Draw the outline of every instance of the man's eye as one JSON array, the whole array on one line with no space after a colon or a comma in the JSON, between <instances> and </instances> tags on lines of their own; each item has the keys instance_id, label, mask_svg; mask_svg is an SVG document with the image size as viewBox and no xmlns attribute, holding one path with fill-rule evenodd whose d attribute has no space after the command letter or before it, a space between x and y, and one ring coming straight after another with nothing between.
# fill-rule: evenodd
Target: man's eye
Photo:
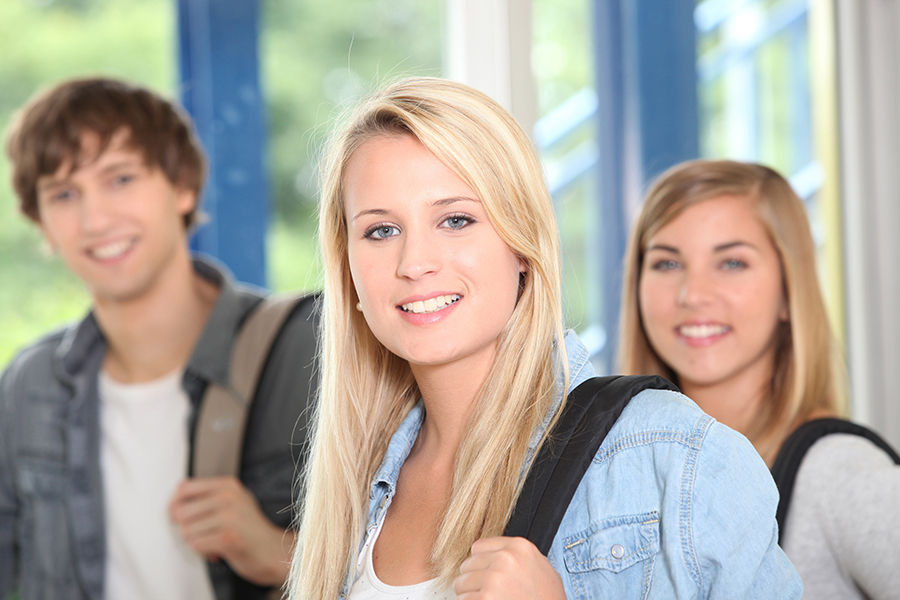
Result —
<instances>
[{"instance_id":1,"label":"man's eye","mask_svg":"<svg viewBox=\"0 0 900 600\"><path fill-rule=\"evenodd\" d=\"M52 202L65 202L71 200L76 196L73 190L66 189L55 192L49 197Z\"/></svg>"},{"instance_id":2,"label":"man's eye","mask_svg":"<svg viewBox=\"0 0 900 600\"><path fill-rule=\"evenodd\" d=\"M113 181L114 185L118 186L125 185L129 183L135 179L135 176L131 174L121 174L114 177Z\"/></svg>"},{"instance_id":3,"label":"man's eye","mask_svg":"<svg viewBox=\"0 0 900 600\"><path fill-rule=\"evenodd\" d=\"M391 225L377 225L365 231L364 237L368 239L386 239L400 234L400 230L396 227Z\"/></svg>"},{"instance_id":4,"label":"man's eye","mask_svg":"<svg viewBox=\"0 0 900 600\"><path fill-rule=\"evenodd\" d=\"M466 215L453 215L442 221L442 226L451 229L461 229L474 222L474 219Z\"/></svg>"}]
</instances>

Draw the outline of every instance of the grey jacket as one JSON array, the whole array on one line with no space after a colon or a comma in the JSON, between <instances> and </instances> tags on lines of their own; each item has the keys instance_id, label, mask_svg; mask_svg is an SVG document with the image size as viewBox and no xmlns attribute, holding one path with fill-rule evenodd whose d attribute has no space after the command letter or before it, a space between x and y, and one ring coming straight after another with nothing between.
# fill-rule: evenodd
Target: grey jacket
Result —
<instances>
[{"instance_id":1,"label":"grey jacket","mask_svg":"<svg viewBox=\"0 0 900 600\"><path fill-rule=\"evenodd\" d=\"M104 587L105 539L102 475L99 464L100 438L97 381L107 345L92 313L81 322L46 337L18 354L0 379L0 600L18 590L22 600L102 600ZM258 500L264 514L279 527L288 528L291 518L292 482L306 432L306 408L316 389L314 362L316 329L315 298L301 301L275 341L247 420L240 479ZM196 272L220 285L220 295L187 366L182 385L191 400L191 432L206 385L211 381L226 383L232 344L243 320L262 297L261 291L235 284L228 274L206 262L195 260ZM243 581L223 563L208 564L217 600L264 598L267 590Z\"/></svg>"}]
</instances>

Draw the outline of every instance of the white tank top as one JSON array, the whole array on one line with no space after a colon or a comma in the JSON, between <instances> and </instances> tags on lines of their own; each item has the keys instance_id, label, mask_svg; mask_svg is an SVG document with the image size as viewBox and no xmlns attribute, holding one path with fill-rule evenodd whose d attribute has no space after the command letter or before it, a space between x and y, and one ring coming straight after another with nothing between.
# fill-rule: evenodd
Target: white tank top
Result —
<instances>
[{"instance_id":1,"label":"white tank top","mask_svg":"<svg viewBox=\"0 0 900 600\"><path fill-rule=\"evenodd\" d=\"M182 374L178 371L153 381L137 384L121 384L100 373L99 381L101 439L100 450L106 529L105 600L155 600L213 600L214 596L204 560L192 551L169 518L168 506L178 483L185 478L187 469L189 399L180 385Z\"/></svg>"},{"instance_id":2,"label":"white tank top","mask_svg":"<svg viewBox=\"0 0 900 600\"><path fill-rule=\"evenodd\" d=\"M393 586L383 583L374 572L372 550L383 526L384 514L381 519L372 535L366 541L358 557L356 572L357 578L350 589L349 600L455 600L456 596L451 587L444 589L436 589L437 578L416 584L405 586Z\"/></svg>"}]
</instances>

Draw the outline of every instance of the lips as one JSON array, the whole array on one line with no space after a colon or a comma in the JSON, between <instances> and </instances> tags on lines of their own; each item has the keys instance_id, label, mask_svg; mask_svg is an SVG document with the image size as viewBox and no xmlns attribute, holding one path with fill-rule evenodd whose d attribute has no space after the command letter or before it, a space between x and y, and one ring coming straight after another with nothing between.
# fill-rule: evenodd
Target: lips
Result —
<instances>
[{"instance_id":1,"label":"lips","mask_svg":"<svg viewBox=\"0 0 900 600\"><path fill-rule=\"evenodd\" d=\"M101 260L112 260L120 257L126 253L135 243L135 239L129 238L127 239L119 240L105 244L92 247L88 249L88 253L94 258Z\"/></svg>"},{"instance_id":2,"label":"lips","mask_svg":"<svg viewBox=\"0 0 900 600\"><path fill-rule=\"evenodd\" d=\"M408 313L417 314L426 314L439 311L459 301L461 297L459 294L449 294L447 295L441 295L430 298L423 301L415 301L404 304L400 306L401 310Z\"/></svg>"},{"instance_id":3,"label":"lips","mask_svg":"<svg viewBox=\"0 0 900 600\"><path fill-rule=\"evenodd\" d=\"M690 339L703 339L723 335L731 330L730 326L718 324L687 324L676 327L677 332L683 337Z\"/></svg>"}]
</instances>

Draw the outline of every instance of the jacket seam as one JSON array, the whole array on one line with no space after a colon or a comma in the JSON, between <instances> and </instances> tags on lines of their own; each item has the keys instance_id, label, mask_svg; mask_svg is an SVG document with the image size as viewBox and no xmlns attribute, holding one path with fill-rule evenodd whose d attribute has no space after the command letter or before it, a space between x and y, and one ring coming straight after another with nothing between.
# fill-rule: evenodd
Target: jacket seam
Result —
<instances>
[{"instance_id":1,"label":"jacket seam","mask_svg":"<svg viewBox=\"0 0 900 600\"><path fill-rule=\"evenodd\" d=\"M695 545L693 537L692 514L694 491L699 453L702 444L714 420L707 415L703 415L697 422L692 437L697 442L686 455L681 488L682 492L679 514L679 523L683 555L689 573L696 583L698 588L702 590L703 580L695 550Z\"/></svg>"},{"instance_id":2,"label":"jacket seam","mask_svg":"<svg viewBox=\"0 0 900 600\"><path fill-rule=\"evenodd\" d=\"M593 462L598 464L625 450L658 443L676 443L696 450L702 442L702 439L697 437L696 430L689 435L679 432L667 430L653 430L628 435L617 439L609 448L601 448L595 456Z\"/></svg>"}]
</instances>

